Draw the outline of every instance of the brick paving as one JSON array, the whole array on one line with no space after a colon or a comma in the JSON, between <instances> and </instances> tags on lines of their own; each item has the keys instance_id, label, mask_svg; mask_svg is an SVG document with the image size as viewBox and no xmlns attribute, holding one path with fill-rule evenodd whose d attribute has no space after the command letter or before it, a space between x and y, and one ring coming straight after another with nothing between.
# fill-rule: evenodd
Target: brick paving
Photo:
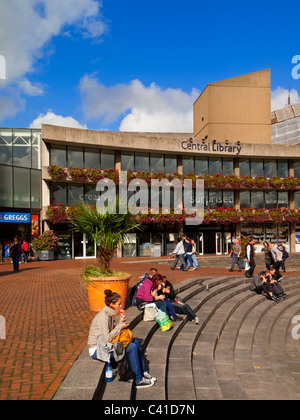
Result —
<instances>
[{"instance_id":1,"label":"brick paving","mask_svg":"<svg viewBox=\"0 0 300 420\"><path fill-rule=\"evenodd\" d=\"M95 264L96 260L71 260L69 261L35 262L20 265L20 272L16 273L12 272L12 263L0 264L0 314L6 318L6 340L0 340L0 400L51 400L74 362L86 345L90 323L95 314L90 311L86 291L80 286L79 277L85 264ZM221 260L220 267L206 267L202 266L195 272L170 271L170 266L162 260L160 265L150 259L146 261L127 259L114 259L112 265L115 270L128 272L132 275L131 286L137 282L140 275L148 271L150 267L155 266L175 284L188 278L213 276L236 275L228 272L230 262L227 257Z\"/></svg>"}]
</instances>

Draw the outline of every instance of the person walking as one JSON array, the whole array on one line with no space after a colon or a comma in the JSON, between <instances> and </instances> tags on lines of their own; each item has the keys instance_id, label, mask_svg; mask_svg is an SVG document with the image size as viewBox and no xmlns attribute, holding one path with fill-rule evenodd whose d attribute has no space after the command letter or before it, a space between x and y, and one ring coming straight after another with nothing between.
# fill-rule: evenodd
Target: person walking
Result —
<instances>
[{"instance_id":1,"label":"person walking","mask_svg":"<svg viewBox=\"0 0 300 420\"><path fill-rule=\"evenodd\" d=\"M179 261L181 262L181 266L180 268L184 271L188 271L187 266L185 260L185 253L186 253L183 240L181 239L183 238L178 238L177 241L177 245L175 249L172 254L176 255L175 256L175 261L173 267L170 269L175 270Z\"/></svg>"},{"instance_id":2,"label":"person walking","mask_svg":"<svg viewBox=\"0 0 300 420\"><path fill-rule=\"evenodd\" d=\"M252 278L254 275L254 271L256 266L255 259L255 252L254 248L255 240L253 239L251 239L246 248L246 254L249 265L250 266L248 270L246 271L245 276L247 278Z\"/></svg>"},{"instance_id":3,"label":"person walking","mask_svg":"<svg viewBox=\"0 0 300 420\"><path fill-rule=\"evenodd\" d=\"M273 262L272 256L271 249L268 242L266 240L263 244L262 252L265 254L265 263L267 270L270 270Z\"/></svg>"},{"instance_id":4,"label":"person walking","mask_svg":"<svg viewBox=\"0 0 300 420\"><path fill-rule=\"evenodd\" d=\"M270 247L274 264L273 262L273 267L276 271L276 275L278 280L280 280L283 278L280 272L280 268L282 267L283 261L283 253L278 249L279 248L273 245L275 244L271 244Z\"/></svg>"},{"instance_id":5,"label":"person walking","mask_svg":"<svg viewBox=\"0 0 300 420\"><path fill-rule=\"evenodd\" d=\"M241 253L241 247L238 239L235 239L231 254L232 261L232 265L230 270L228 271L233 272L234 270L234 268L236 264L237 264L239 268L239 272L242 272L242 266L240 257Z\"/></svg>"},{"instance_id":6,"label":"person walking","mask_svg":"<svg viewBox=\"0 0 300 420\"><path fill-rule=\"evenodd\" d=\"M281 242L279 246L278 245L278 249L282 252L282 270L284 273L286 272L286 268L285 261L290 257L283 242Z\"/></svg>"},{"instance_id":7,"label":"person walking","mask_svg":"<svg viewBox=\"0 0 300 420\"><path fill-rule=\"evenodd\" d=\"M29 245L27 241L25 240L24 240L22 245L24 257L24 262L25 264L28 263L29 251Z\"/></svg>"},{"instance_id":8,"label":"person walking","mask_svg":"<svg viewBox=\"0 0 300 420\"><path fill-rule=\"evenodd\" d=\"M193 247L192 249L192 253L193 269L194 271L198 269L199 265L197 259L197 254L195 241L192 238L191 241Z\"/></svg>"},{"instance_id":9,"label":"person walking","mask_svg":"<svg viewBox=\"0 0 300 420\"><path fill-rule=\"evenodd\" d=\"M10 248L10 253L12 257L13 261L13 265L14 269L15 272L19 271L19 269L20 257L23 251L22 248L21 244L19 241L17 236L14 237L14 241L12 244Z\"/></svg>"}]
</instances>

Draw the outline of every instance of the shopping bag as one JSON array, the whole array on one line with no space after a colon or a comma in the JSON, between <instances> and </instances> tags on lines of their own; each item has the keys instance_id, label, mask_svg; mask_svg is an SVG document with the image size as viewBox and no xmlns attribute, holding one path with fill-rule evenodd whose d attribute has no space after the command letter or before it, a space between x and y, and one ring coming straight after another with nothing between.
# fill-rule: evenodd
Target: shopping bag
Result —
<instances>
[{"instance_id":1,"label":"shopping bag","mask_svg":"<svg viewBox=\"0 0 300 420\"><path fill-rule=\"evenodd\" d=\"M168 331L173 328L173 324L170 319L165 313L160 310L158 310L158 313L156 317L156 320L158 323L162 332L164 332Z\"/></svg>"},{"instance_id":2,"label":"shopping bag","mask_svg":"<svg viewBox=\"0 0 300 420\"><path fill-rule=\"evenodd\" d=\"M143 320L147 322L151 321L155 321L158 313L158 309L156 305L151 303L144 306L144 316Z\"/></svg>"}]
</instances>

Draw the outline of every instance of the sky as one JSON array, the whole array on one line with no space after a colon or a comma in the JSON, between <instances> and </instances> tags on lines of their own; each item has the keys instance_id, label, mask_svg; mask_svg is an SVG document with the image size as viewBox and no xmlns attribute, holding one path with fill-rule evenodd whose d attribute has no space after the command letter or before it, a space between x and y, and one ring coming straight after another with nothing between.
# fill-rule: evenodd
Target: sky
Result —
<instances>
[{"instance_id":1,"label":"sky","mask_svg":"<svg viewBox=\"0 0 300 420\"><path fill-rule=\"evenodd\" d=\"M209 83L269 68L271 72L272 109L279 109L287 104L289 87L293 104L300 101L300 61L299 1L273 1L259 0L249 1L152 0L0 0L0 127L23 128L40 128L43 123L98 130L122 131L193 132L193 103Z\"/></svg>"}]
</instances>

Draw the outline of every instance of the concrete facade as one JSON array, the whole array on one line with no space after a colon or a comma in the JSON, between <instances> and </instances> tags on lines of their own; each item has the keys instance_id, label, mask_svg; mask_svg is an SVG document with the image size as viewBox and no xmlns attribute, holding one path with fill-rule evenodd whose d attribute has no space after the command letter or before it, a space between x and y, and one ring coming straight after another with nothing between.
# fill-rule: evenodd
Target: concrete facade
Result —
<instances>
[{"instance_id":1,"label":"concrete facade","mask_svg":"<svg viewBox=\"0 0 300 420\"><path fill-rule=\"evenodd\" d=\"M201 140L207 137L210 141L214 140L234 142L238 141L248 144L271 144L271 124L270 120L271 108L271 90L270 69L261 71L209 84L196 101L194 105L194 135L196 140Z\"/></svg>"}]
</instances>

